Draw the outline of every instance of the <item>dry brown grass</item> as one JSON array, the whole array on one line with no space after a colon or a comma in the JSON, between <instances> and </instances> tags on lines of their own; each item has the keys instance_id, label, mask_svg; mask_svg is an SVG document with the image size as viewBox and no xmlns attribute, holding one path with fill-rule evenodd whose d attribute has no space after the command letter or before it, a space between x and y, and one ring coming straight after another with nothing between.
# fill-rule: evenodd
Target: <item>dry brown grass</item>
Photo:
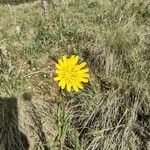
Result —
<instances>
[{"instance_id":1,"label":"dry brown grass","mask_svg":"<svg viewBox=\"0 0 150 150\"><path fill-rule=\"evenodd\" d=\"M38 1L27 3L15 3L9 6L10 2L4 5L0 5L0 94L2 98L15 96L18 102L18 117L16 135L21 131L27 136L31 150L38 149L51 150L60 150L60 139L62 143L61 147L66 150L148 150L150 146L150 65L150 53L149 49L150 41L150 16L150 2L147 0L144 1L140 0L136 1L130 0L125 1L121 0L116 0L112 1L108 0L83 0L69 1L66 0L62 1L49 1L48 11L46 15ZM91 77L90 81L81 92L68 94L63 92L63 100L58 111L60 91L56 83L53 82L54 70L54 65L58 58L65 54L73 54L78 55L89 64ZM1 125L4 120L0 124L0 138L1 140L3 129L8 136L6 141L13 142L14 138L8 129ZM2 121L3 112L1 105L0 116ZM8 126L10 129L14 127L10 124ZM5 113L8 118L10 114ZM2 145L0 140L0 149ZM10 148L8 150L17 150ZM7 110L12 107L8 106ZM12 140L8 140L11 136ZM18 149L22 150L20 146Z\"/></svg>"}]
</instances>

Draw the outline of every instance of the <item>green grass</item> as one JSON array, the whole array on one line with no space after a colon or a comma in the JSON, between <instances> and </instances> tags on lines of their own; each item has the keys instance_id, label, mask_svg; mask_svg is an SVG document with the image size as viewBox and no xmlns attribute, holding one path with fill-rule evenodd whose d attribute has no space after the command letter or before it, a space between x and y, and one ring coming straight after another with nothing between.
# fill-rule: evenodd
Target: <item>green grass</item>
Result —
<instances>
[{"instance_id":1,"label":"green grass","mask_svg":"<svg viewBox=\"0 0 150 150\"><path fill-rule=\"evenodd\" d=\"M65 0L63 1L49 1L49 10L48 15L45 15L39 2L21 3L16 1L12 1L5 4L0 1L0 93L1 97L16 97L18 101L18 113L19 111L18 127L28 138L31 149L41 148L45 149L50 147L52 149L77 150L140 150L148 149L149 145L150 131L149 133L150 119L150 52L149 48L150 44L150 2L147 0L144 1L140 0L104 0L83 0L69 1ZM70 55L74 54L80 56L83 60L87 62L90 68L90 82L86 84L84 89L78 93L64 94L63 101L58 108L60 93L59 88L53 80L54 74L54 65L58 58L65 54Z\"/></svg>"}]
</instances>

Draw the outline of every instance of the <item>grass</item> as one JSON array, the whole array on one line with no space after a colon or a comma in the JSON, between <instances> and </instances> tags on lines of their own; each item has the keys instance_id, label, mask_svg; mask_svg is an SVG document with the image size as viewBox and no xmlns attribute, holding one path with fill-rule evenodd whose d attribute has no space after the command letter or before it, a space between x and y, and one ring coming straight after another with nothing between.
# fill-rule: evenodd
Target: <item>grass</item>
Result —
<instances>
[{"instance_id":1,"label":"grass","mask_svg":"<svg viewBox=\"0 0 150 150\"><path fill-rule=\"evenodd\" d=\"M30 145L30 149L46 149L83 150L146 150L150 145L150 132L149 130L150 122L150 52L149 48L150 44L150 2L147 0L129 0L125 1L121 0L77 0L50 1L49 3L47 15L44 14L41 4L37 1L27 2L15 1L7 2L2 0L0 3L0 94L2 98L7 97L16 97L18 104L18 114L17 135L18 129L26 135ZM54 72L54 65L58 58L65 54L69 55L74 54L78 55L87 62L90 68L90 81L80 93L63 94L63 101L58 108L60 93L57 83L53 82Z\"/></svg>"}]
</instances>

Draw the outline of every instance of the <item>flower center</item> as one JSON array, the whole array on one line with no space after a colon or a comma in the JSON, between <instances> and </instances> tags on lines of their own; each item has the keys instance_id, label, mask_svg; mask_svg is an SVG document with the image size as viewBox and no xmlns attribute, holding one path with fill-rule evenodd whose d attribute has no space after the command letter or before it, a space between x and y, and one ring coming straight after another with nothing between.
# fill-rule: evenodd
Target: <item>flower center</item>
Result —
<instances>
[{"instance_id":1,"label":"flower center","mask_svg":"<svg viewBox=\"0 0 150 150\"><path fill-rule=\"evenodd\" d=\"M74 69L76 68L71 68L67 67L63 74L64 78L66 78L67 82L70 82L71 80L75 80L75 78L76 78L78 74L76 70Z\"/></svg>"}]
</instances>

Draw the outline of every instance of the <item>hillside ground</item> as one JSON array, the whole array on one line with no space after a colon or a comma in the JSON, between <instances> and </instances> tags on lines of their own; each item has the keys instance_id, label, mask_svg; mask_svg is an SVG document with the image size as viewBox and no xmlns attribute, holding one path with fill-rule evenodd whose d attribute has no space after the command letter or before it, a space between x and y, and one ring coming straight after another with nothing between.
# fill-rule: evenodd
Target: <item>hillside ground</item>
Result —
<instances>
[{"instance_id":1,"label":"hillside ground","mask_svg":"<svg viewBox=\"0 0 150 150\"><path fill-rule=\"evenodd\" d=\"M9 150L16 150L16 147L20 150L24 149L29 146L31 150L37 149L50 150L147 150L150 145L150 0L73 0L49 1L48 7L44 11L40 1L32 1L24 2L12 0L7 2L3 0L0 0L0 99L3 104L0 107L0 148L2 150L6 144ZM52 80L55 75L55 64L60 57L73 54L80 56L81 59L87 62L90 69L90 79L89 83L85 85L84 89L77 93L75 92L61 94L57 83ZM61 106L58 103L62 94ZM23 140L22 135L26 136L27 141ZM8 101L12 101L12 106ZM16 102L14 106L14 98ZM9 118L14 118L15 120Z\"/></svg>"}]
</instances>

